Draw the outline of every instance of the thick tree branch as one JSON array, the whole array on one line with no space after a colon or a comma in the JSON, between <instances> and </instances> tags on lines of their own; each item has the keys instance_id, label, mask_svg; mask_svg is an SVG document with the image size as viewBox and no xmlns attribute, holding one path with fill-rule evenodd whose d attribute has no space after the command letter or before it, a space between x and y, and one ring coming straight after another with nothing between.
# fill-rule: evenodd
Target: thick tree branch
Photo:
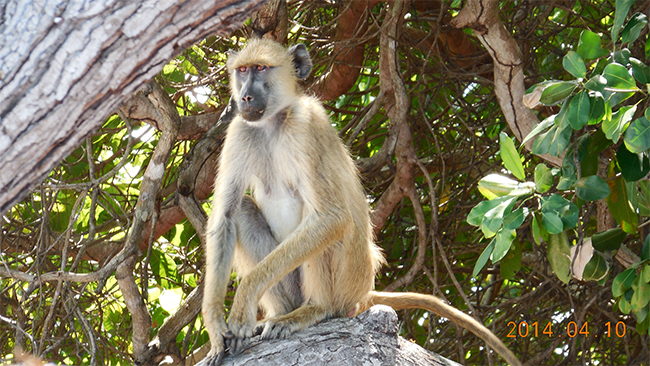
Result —
<instances>
[{"instance_id":1,"label":"thick tree branch","mask_svg":"<svg viewBox=\"0 0 650 366\"><path fill-rule=\"evenodd\" d=\"M181 2L157 0L147 2L140 0L129 2L98 1L91 4L81 0L62 1L11 1L3 7L4 22L0 29L0 151L0 166L4 167L0 179L0 214L4 212L21 198L92 131L96 129L118 105L160 71L167 61L197 41L214 32L225 34L237 28L263 0L227 0L215 2L192 0Z\"/></svg>"},{"instance_id":2,"label":"thick tree branch","mask_svg":"<svg viewBox=\"0 0 650 366\"><path fill-rule=\"evenodd\" d=\"M518 140L522 141L539 122L533 111L523 104L523 98L526 88L524 83L523 60L516 42L512 36L507 30L499 18L498 0L468 0L465 6L449 24L456 28L468 27L472 29L481 42L485 46L493 60L494 66L494 87L496 96L510 129ZM561 158L544 155L543 158L553 165L561 166ZM529 141L526 146L530 150L533 141Z\"/></svg>"}]
</instances>

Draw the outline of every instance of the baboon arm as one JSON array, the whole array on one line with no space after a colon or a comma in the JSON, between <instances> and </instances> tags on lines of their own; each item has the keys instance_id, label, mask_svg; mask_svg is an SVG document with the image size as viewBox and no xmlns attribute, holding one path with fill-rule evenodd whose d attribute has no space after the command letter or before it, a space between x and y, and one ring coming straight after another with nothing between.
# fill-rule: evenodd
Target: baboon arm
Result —
<instances>
[{"instance_id":1,"label":"baboon arm","mask_svg":"<svg viewBox=\"0 0 650 366\"><path fill-rule=\"evenodd\" d=\"M216 192L213 207L214 211L208 222L205 253L206 257L206 271L202 311L205 323L212 345L212 352L222 352L224 347L222 337L227 328L224 318L224 310L223 306L229 280L237 237L235 221L233 217L234 213L241 204L243 193L242 185L232 184L226 192Z\"/></svg>"},{"instance_id":2,"label":"baboon arm","mask_svg":"<svg viewBox=\"0 0 650 366\"><path fill-rule=\"evenodd\" d=\"M326 214L313 213L305 217L295 231L291 234L274 250L257 265L254 270L242 279L235 296L230 323L235 315L235 322L254 322L253 315L260 297L269 287L277 282L308 259L324 251L330 245L339 241L350 226L352 221L342 210L332 210ZM241 313L246 311L242 307L248 307L248 314Z\"/></svg>"},{"instance_id":3,"label":"baboon arm","mask_svg":"<svg viewBox=\"0 0 650 366\"><path fill-rule=\"evenodd\" d=\"M469 330L483 340L507 361L510 365L517 366L522 365L518 358L511 352L509 348L488 329L482 324L473 318L458 309L443 302L439 298L432 295L404 292L400 293L380 292L371 291L369 302L365 308L378 304L389 306L396 310L420 308L428 310L438 315L449 319L453 322Z\"/></svg>"}]
</instances>

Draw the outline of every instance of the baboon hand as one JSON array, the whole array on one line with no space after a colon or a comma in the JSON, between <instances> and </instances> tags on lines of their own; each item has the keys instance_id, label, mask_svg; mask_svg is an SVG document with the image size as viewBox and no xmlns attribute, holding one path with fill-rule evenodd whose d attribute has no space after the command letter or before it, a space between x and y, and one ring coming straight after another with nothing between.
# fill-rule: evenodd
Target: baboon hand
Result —
<instances>
[{"instance_id":1,"label":"baboon hand","mask_svg":"<svg viewBox=\"0 0 650 366\"><path fill-rule=\"evenodd\" d=\"M203 314L206 327L210 337L211 348L206 358L205 366L221 366L225 353L225 346L223 333L227 331L227 328L222 311L204 311Z\"/></svg>"},{"instance_id":2,"label":"baboon hand","mask_svg":"<svg viewBox=\"0 0 650 366\"><path fill-rule=\"evenodd\" d=\"M242 291L241 285L235 296L228 321L228 325L229 331L224 335L228 348L232 354L240 353L243 349L249 338L253 337L253 333L256 324L257 302L254 298L247 298L246 291Z\"/></svg>"},{"instance_id":3,"label":"baboon hand","mask_svg":"<svg viewBox=\"0 0 650 366\"><path fill-rule=\"evenodd\" d=\"M222 343L222 345L220 349L213 346L212 347L210 351L206 357L207 362L206 363L207 366L221 366L224 357L225 351Z\"/></svg>"}]
</instances>

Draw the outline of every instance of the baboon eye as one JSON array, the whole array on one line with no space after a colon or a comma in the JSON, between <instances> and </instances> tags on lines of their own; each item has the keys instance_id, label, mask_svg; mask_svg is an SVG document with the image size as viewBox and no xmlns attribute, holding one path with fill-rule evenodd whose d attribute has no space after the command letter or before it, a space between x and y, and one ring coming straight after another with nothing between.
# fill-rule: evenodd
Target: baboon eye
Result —
<instances>
[{"instance_id":1,"label":"baboon eye","mask_svg":"<svg viewBox=\"0 0 650 366\"><path fill-rule=\"evenodd\" d=\"M246 66L240 66L239 68L238 66L238 71L243 73L247 71L248 69L248 67Z\"/></svg>"},{"instance_id":2,"label":"baboon eye","mask_svg":"<svg viewBox=\"0 0 650 366\"><path fill-rule=\"evenodd\" d=\"M267 69L268 67L264 65L257 65L256 67L257 71L262 71Z\"/></svg>"}]
</instances>

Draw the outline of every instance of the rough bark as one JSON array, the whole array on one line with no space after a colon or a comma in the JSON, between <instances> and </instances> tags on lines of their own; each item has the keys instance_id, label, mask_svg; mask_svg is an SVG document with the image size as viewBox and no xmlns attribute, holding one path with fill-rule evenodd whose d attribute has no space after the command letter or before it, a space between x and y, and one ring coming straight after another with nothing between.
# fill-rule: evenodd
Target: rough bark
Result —
<instances>
[{"instance_id":1,"label":"rough bark","mask_svg":"<svg viewBox=\"0 0 650 366\"><path fill-rule=\"evenodd\" d=\"M23 196L92 131L96 129L119 104L159 72L170 59L197 41L214 32L225 34L236 29L264 0L225 0L216 2L196 0L181 2L162 0L120 2L105 0L89 3L80 0L26 1L12 0L0 8L0 71L0 165L3 169L0 179L0 213L4 212Z\"/></svg>"},{"instance_id":2,"label":"rough bark","mask_svg":"<svg viewBox=\"0 0 650 366\"><path fill-rule=\"evenodd\" d=\"M224 359L223 366L252 365L295 365L308 366L335 365L342 366L365 365L408 366L455 366L459 364L427 351L421 347L398 336L398 316L392 308L384 306L375 306L354 318L342 318L326 321L297 333L286 339L264 340L255 337L243 352L234 356L229 355ZM207 365L204 360L197 365Z\"/></svg>"}]
</instances>

